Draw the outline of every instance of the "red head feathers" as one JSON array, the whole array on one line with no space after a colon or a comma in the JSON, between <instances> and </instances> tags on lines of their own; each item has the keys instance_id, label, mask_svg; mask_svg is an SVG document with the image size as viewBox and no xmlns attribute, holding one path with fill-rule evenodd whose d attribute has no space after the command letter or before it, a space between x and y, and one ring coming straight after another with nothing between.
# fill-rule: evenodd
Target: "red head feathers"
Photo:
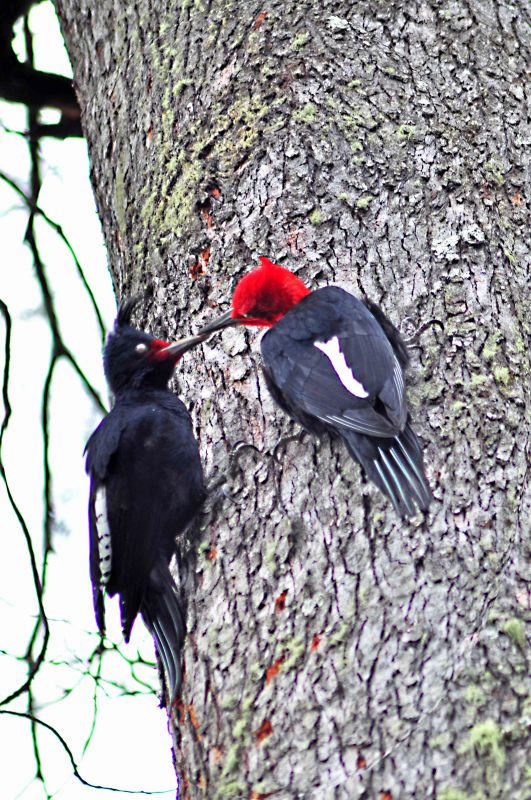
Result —
<instances>
[{"instance_id":1,"label":"red head feathers","mask_svg":"<svg viewBox=\"0 0 531 800\"><path fill-rule=\"evenodd\" d=\"M288 311L310 292L301 280L286 268L272 262L267 257L259 257L260 265L242 278L238 283L234 291L231 310L200 330L202 334L235 324L270 327L280 320Z\"/></svg>"}]
</instances>

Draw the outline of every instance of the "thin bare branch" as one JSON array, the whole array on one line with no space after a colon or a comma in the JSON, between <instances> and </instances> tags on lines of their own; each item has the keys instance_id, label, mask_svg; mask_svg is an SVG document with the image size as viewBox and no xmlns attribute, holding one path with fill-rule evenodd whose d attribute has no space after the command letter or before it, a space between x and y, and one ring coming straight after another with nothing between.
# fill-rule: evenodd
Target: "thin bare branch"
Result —
<instances>
[{"instance_id":1,"label":"thin bare branch","mask_svg":"<svg viewBox=\"0 0 531 800\"><path fill-rule=\"evenodd\" d=\"M21 197L29 209L40 216L56 233L67 248L74 262L77 271L84 288L87 293L97 320L101 338L103 343L106 334L105 325L94 295L80 262L69 240L65 234L61 225L53 220L43 209L28 196L15 180L10 177L4 172L0 171L0 180L4 181L11 188Z\"/></svg>"},{"instance_id":2,"label":"thin bare branch","mask_svg":"<svg viewBox=\"0 0 531 800\"><path fill-rule=\"evenodd\" d=\"M80 774L78 766L71 750L63 736L51 725L29 713L0 709L0 714L3 714L28 720L34 724L42 727L50 732L59 741L68 757L74 775L80 783L90 788L112 792L127 794L137 794L149 796L173 794L175 792L175 788L164 790L156 790L150 791L142 789L125 789L98 784L93 783L87 780Z\"/></svg>"}]
</instances>

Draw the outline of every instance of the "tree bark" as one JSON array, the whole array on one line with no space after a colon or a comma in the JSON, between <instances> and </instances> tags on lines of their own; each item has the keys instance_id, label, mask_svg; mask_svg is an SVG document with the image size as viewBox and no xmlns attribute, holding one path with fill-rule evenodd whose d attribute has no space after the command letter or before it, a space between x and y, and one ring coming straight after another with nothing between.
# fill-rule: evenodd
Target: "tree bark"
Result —
<instances>
[{"instance_id":1,"label":"tree bark","mask_svg":"<svg viewBox=\"0 0 531 800\"><path fill-rule=\"evenodd\" d=\"M211 490L186 588L188 615L184 689L171 718L182 798L199 798L346 798L471 800L528 797L524 782L526 688L524 534L529 531L530 495L526 482L529 418L525 416L524 393L529 374L529 199L524 146L529 137L525 76L530 28L527 3L480 0L238 2L234 0L56 0L71 60L92 164L92 179L118 296L146 293L144 324L159 335L185 334L227 308L234 283L263 253L293 269L313 288L332 282L377 301L406 335L432 317L445 326L424 331L413 359L409 393L417 430L426 442L425 461L436 499L427 521L400 522L382 496L364 481L342 444L313 438L287 439L298 429L272 405L261 376L257 331L229 330L183 360L178 376L180 394L192 409Z\"/></svg>"}]
</instances>

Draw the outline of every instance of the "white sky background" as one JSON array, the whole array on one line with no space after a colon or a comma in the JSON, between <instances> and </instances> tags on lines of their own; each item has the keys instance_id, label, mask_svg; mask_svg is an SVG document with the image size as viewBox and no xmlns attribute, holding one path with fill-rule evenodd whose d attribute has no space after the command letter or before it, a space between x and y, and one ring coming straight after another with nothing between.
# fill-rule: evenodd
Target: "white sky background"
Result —
<instances>
[{"instance_id":1,"label":"white sky background","mask_svg":"<svg viewBox=\"0 0 531 800\"><path fill-rule=\"evenodd\" d=\"M54 552L50 558L44 603L52 631L45 664L33 682L38 704L34 714L55 727L71 747L81 775L90 782L129 790L168 791L167 797L175 796L175 781L165 715L153 694L124 697L109 684L106 698L100 698L94 738L83 756L82 748L92 725L94 681L86 675L87 659L97 643L88 566L88 539L86 505L88 488L82 455L84 443L101 417L68 364L64 361L56 369L52 391L50 430L54 505ZM29 214L15 193L0 181L0 235L2 262L0 293L13 318L10 395L13 414L4 441L3 456L10 487L30 529L38 563L41 556L43 502L42 436L40 428L42 386L50 355L51 339L29 250L22 242ZM38 205L63 228L80 261L109 329L114 318L115 305L89 179L85 141L79 139L41 140L43 183ZM0 697L6 697L26 679L26 663L18 660L25 652L37 607L24 538L1 485L2 555L0 564ZM101 364L101 345L97 324L71 257L55 233L37 218L38 243L53 292L63 339L106 402L107 394ZM0 714L0 797L4 800L40 800L46 796L41 784L34 780L35 764L28 721ZM40 727L38 735L48 789L59 800L146 796L138 793L123 795L84 787L74 778L66 753L50 733ZM30 17L37 67L52 72L71 74L51 2L35 6ZM0 169L27 189L29 172L28 146L22 138L0 130ZM124 654L134 658L139 647L145 659L154 660L152 642L138 619L130 645L121 647ZM0 102L0 121L7 129L26 130L25 108ZM117 654L105 655L102 674L111 681L127 682L129 668ZM116 599L107 603L110 636L114 642L121 642ZM155 671L144 667L141 677L155 687L158 683ZM13 711L27 711L25 694L10 706ZM0 358L3 362L5 328L0 318Z\"/></svg>"}]
</instances>

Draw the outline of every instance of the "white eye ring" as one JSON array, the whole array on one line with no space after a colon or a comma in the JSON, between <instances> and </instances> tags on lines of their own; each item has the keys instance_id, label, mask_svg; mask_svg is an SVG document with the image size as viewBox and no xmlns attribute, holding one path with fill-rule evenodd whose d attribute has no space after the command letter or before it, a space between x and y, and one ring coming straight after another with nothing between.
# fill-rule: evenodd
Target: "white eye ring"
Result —
<instances>
[{"instance_id":1,"label":"white eye ring","mask_svg":"<svg viewBox=\"0 0 531 800\"><path fill-rule=\"evenodd\" d=\"M146 344L144 343L140 343L135 347L135 351L140 354L147 352L148 348Z\"/></svg>"}]
</instances>

